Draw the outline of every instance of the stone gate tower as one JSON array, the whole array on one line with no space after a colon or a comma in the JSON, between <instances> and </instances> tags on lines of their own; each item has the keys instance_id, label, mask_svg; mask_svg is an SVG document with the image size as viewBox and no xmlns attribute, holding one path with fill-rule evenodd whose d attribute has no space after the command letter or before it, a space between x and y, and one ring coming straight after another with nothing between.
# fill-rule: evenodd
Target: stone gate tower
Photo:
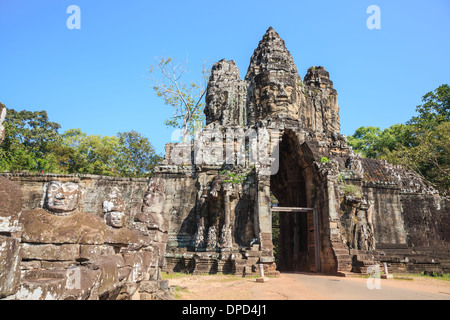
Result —
<instances>
[{"instance_id":1,"label":"stone gate tower","mask_svg":"<svg viewBox=\"0 0 450 320\"><path fill-rule=\"evenodd\" d=\"M337 93L324 66L310 67L303 80L285 43L273 29L269 28L253 54L244 81L234 61L222 60L213 65L206 95L206 125L193 142L167 144L164 163L156 169L153 180L162 201L153 207L169 221L169 236L166 254L166 271L172 272L253 274L262 263L267 273L282 271L307 271L333 274L347 272L365 272L367 266L388 261L395 270L413 270L418 264L411 261L421 261L420 268L448 271L448 202L416 174L382 161L361 158L354 154L341 134ZM273 220L275 211L280 211L278 220ZM425 225L421 219L424 214L427 218Z\"/></svg>"}]
</instances>

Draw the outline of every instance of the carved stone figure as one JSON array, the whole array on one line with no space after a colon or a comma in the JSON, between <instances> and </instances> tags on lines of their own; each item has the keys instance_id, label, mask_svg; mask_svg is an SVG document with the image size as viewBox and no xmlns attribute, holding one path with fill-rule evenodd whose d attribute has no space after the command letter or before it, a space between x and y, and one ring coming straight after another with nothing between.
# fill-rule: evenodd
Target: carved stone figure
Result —
<instances>
[{"instance_id":1,"label":"carved stone figure","mask_svg":"<svg viewBox=\"0 0 450 320\"><path fill-rule=\"evenodd\" d=\"M263 117L274 115L294 118L298 117L297 97L296 84L297 80L294 75L281 71L267 71L257 76L255 92L256 106L257 114Z\"/></svg>"},{"instance_id":2,"label":"carved stone figure","mask_svg":"<svg viewBox=\"0 0 450 320\"><path fill-rule=\"evenodd\" d=\"M45 208L51 213L60 216L65 216L70 214L77 209L79 200L80 192L78 184L70 182L65 183L58 181L53 181L48 184L46 196Z\"/></svg>"},{"instance_id":3,"label":"carved stone figure","mask_svg":"<svg viewBox=\"0 0 450 320\"><path fill-rule=\"evenodd\" d=\"M246 92L246 86L245 82L241 80L239 70L234 61L228 61L224 59L213 65L208 85L205 99L206 103L205 111L206 121L207 125L211 123L216 122L224 126L232 126L245 125L246 116L245 114Z\"/></svg>"},{"instance_id":4,"label":"carved stone figure","mask_svg":"<svg viewBox=\"0 0 450 320\"><path fill-rule=\"evenodd\" d=\"M197 223L197 231L195 235L195 249L196 251L200 251L205 245L205 239L204 235L205 233L204 218L200 218L198 222Z\"/></svg>"},{"instance_id":5,"label":"carved stone figure","mask_svg":"<svg viewBox=\"0 0 450 320\"><path fill-rule=\"evenodd\" d=\"M224 224L221 231L220 242L220 247L222 252L231 250L232 246L232 230L230 225L226 224Z\"/></svg>"},{"instance_id":6,"label":"carved stone figure","mask_svg":"<svg viewBox=\"0 0 450 320\"><path fill-rule=\"evenodd\" d=\"M206 246L205 232L206 232L205 222L207 218L207 209L208 211L207 204L208 190L205 188L202 192L196 208L197 212L196 215L196 224L197 230L194 237L194 241L195 251L202 251Z\"/></svg>"},{"instance_id":7,"label":"carved stone figure","mask_svg":"<svg viewBox=\"0 0 450 320\"><path fill-rule=\"evenodd\" d=\"M305 106L300 109L300 116L304 121L306 126L317 132L326 133L339 133L340 129L339 107L338 105L337 92L333 87L333 83L329 78L329 73L321 66L309 68L304 78L304 86L302 89L305 94Z\"/></svg>"},{"instance_id":8,"label":"carved stone figure","mask_svg":"<svg viewBox=\"0 0 450 320\"><path fill-rule=\"evenodd\" d=\"M248 113L249 124L255 123L259 120L268 117L282 117L294 119L298 119L299 113L299 86L302 82L292 57L286 48L284 42L272 28L269 28L252 56L246 79L249 83L249 98Z\"/></svg>"},{"instance_id":9,"label":"carved stone figure","mask_svg":"<svg viewBox=\"0 0 450 320\"><path fill-rule=\"evenodd\" d=\"M108 199L103 202L103 209L104 217L106 224L112 227L117 228L123 228L125 221L125 203L122 197L118 188L114 188L108 195Z\"/></svg>"},{"instance_id":10,"label":"carved stone figure","mask_svg":"<svg viewBox=\"0 0 450 320\"><path fill-rule=\"evenodd\" d=\"M120 228L124 227L125 214L123 212L119 212L113 211L114 212L109 212L105 214L105 220L106 224L112 227L116 228Z\"/></svg>"},{"instance_id":11,"label":"carved stone figure","mask_svg":"<svg viewBox=\"0 0 450 320\"><path fill-rule=\"evenodd\" d=\"M146 224L148 229L157 229L163 232L166 232L168 227L168 219L161 214L162 210L163 212L165 202L164 191L164 183L163 179L152 179L149 184L149 188L144 194L144 199L142 207L140 212L135 216L135 220L140 222Z\"/></svg>"},{"instance_id":12,"label":"carved stone figure","mask_svg":"<svg viewBox=\"0 0 450 320\"><path fill-rule=\"evenodd\" d=\"M215 225L213 225L209 227L207 241L207 251L215 251L217 246L217 234Z\"/></svg>"},{"instance_id":13,"label":"carved stone figure","mask_svg":"<svg viewBox=\"0 0 450 320\"><path fill-rule=\"evenodd\" d=\"M231 250L232 246L232 240L231 217L231 198L233 194L233 188L231 183L227 183L223 186L224 208L224 221L220 236L220 245L221 251L227 251Z\"/></svg>"}]
</instances>

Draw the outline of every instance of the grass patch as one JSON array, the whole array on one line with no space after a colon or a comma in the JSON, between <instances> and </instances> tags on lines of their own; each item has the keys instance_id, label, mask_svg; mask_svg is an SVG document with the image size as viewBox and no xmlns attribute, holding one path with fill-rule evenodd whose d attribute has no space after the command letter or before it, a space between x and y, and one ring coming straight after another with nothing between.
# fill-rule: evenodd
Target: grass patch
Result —
<instances>
[{"instance_id":1,"label":"grass patch","mask_svg":"<svg viewBox=\"0 0 450 320\"><path fill-rule=\"evenodd\" d=\"M393 275L395 280L403 280L412 281L415 280L411 277L407 275L399 275L395 274Z\"/></svg>"},{"instance_id":2,"label":"grass patch","mask_svg":"<svg viewBox=\"0 0 450 320\"><path fill-rule=\"evenodd\" d=\"M354 185L350 184L342 186L342 190L343 190L345 196L352 196L361 197L361 192L360 188Z\"/></svg>"},{"instance_id":3,"label":"grass patch","mask_svg":"<svg viewBox=\"0 0 450 320\"><path fill-rule=\"evenodd\" d=\"M423 274L412 274L409 276L413 276L422 278L435 279L445 281L450 281L450 274L443 274L440 276L434 273L434 275L426 275L422 273Z\"/></svg>"},{"instance_id":4,"label":"grass patch","mask_svg":"<svg viewBox=\"0 0 450 320\"><path fill-rule=\"evenodd\" d=\"M180 278L192 276L190 274L178 273L162 273L161 276L162 279L165 280L177 279Z\"/></svg>"},{"instance_id":5,"label":"grass patch","mask_svg":"<svg viewBox=\"0 0 450 320\"><path fill-rule=\"evenodd\" d=\"M189 291L188 292L187 288L183 288L179 286L175 286L175 288L173 292L174 298L176 299L180 299L184 293L188 293Z\"/></svg>"},{"instance_id":6,"label":"grass patch","mask_svg":"<svg viewBox=\"0 0 450 320\"><path fill-rule=\"evenodd\" d=\"M421 274L411 274L395 273L391 274L393 275L395 280L406 280L413 281L415 277L416 278L429 279L434 279L444 281L450 281L450 274L444 274L441 276L434 275L434 276L427 275ZM371 277L371 275L365 274L359 274L351 277L362 278L367 278ZM382 271L380 275L384 274Z\"/></svg>"}]
</instances>

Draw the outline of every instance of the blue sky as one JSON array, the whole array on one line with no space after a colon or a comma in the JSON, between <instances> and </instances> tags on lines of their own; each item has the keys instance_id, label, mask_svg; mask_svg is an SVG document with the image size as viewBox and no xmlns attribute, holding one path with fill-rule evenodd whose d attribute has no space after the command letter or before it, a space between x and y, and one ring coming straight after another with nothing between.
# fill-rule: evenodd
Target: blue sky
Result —
<instances>
[{"instance_id":1,"label":"blue sky","mask_svg":"<svg viewBox=\"0 0 450 320\"><path fill-rule=\"evenodd\" d=\"M235 60L244 78L252 54L268 27L272 26L286 42L303 78L309 66L325 66L338 92L342 134L351 135L359 126L376 126L384 128L396 123L404 123L412 117L424 94L449 81L450 69L450 0L411 1L385 0L297 1L270 0L212 1L198 1L28 0L0 0L0 102L16 110L47 110L50 120L62 124L61 132L74 127L92 135L114 135L118 132L136 130L147 136L158 152L163 153L165 143L169 142L173 129L165 127L164 120L171 116L171 110L152 92L148 66L154 63L156 57L171 56L179 61L189 60L187 80L199 79L202 63L206 60L213 63L223 58ZM69 30L66 25L68 7L74 4L81 8L81 30ZM369 5L378 5L381 11L381 30L369 30L365 24L369 16L366 12Z\"/></svg>"}]
</instances>

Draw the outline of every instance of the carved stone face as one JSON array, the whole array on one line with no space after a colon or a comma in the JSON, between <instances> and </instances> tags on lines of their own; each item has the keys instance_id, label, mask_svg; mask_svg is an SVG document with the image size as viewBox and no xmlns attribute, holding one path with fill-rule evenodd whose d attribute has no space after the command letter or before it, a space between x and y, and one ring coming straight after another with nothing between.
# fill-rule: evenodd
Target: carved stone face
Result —
<instances>
[{"instance_id":1,"label":"carved stone face","mask_svg":"<svg viewBox=\"0 0 450 320\"><path fill-rule=\"evenodd\" d=\"M255 92L257 104L264 116L276 114L291 116L295 118L296 116L297 93L295 89L296 85L294 77L288 73L279 71L278 72L270 71L258 76L258 79Z\"/></svg>"},{"instance_id":2,"label":"carved stone face","mask_svg":"<svg viewBox=\"0 0 450 320\"><path fill-rule=\"evenodd\" d=\"M155 212L162 212L164 205L164 187L163 180L159 179L152 179L149 186L149 190L144 194L144 198L143 209L145 211L151 210Z\"/></svg>"},{"instance_id":3,"label":"carved stone face","mask_svg":"<svg viewBox=\"0 0 450 320\"><path fill-rule=\"evenodd\" d=\"M49 183L47 190L47 204L46 202L47 209L56 214L63 215L75 210L78 206L79 194L79 188L78 184L70 182L64 183L58 181L54 181Z\"/></svg>"},{"instance_id":4,"label":"carved stone face","mask_svg":"<svg viewBox=\"0 0 450 320\"><path fill-rule=\"evenodd\" d=\"M112 190L107 196L106 200L104 201L102 206L103 208L103 213L105 213L115 211L124 212L125 210L125 203L123 199L119 189L115 187Z\"/></svg>"},{"instance_id":5,"label":"carved stone face","mask_svg":"<svg viewBox=\"0 0 450 320\"><path fill-rule=\"evenodd\" d=\"M108 225L115 228L123 228L125 221L125 203L123 199L122 195L120 191L117 187L114 187L108 195L106 199L103 203L103 210L105 222Z\"/></svg>"},{"instance_id":6,"label":"carved stone face","mask_svg":"<svg viewBox=\"0 0 450 320\"><path fill-rule=\"evenodd\" d=\"M223 111L228 100L228 92L224 91L216 90L209 90L207 95L205 99L207 107L205 111L206 118L212 122L220 119L222 115Z\"/></svg>"},{"instance_id":7,"label":"carved stone face","mask_svg":"<svg viewBox=\"0 0 450 320\"><path fill-rule=\"evenodd\" d=\"M214 197L218 197L220 191L222 187L221 184L221 182L217 180L213 180L210 191L210 194Z\"/></svg>"},{"instance_id":8,"label":"carved stone face","mask_svg":"<svg viewBox=\"0 0 450 320\"><path fill-rule=\"evenodd\" d=\"M117 228L121 228L124 226L125 214L122 212L112 211L114 212L109 212L105 214L105 220L106 224L112 227Z\"/></svg>"}]
</instances>

